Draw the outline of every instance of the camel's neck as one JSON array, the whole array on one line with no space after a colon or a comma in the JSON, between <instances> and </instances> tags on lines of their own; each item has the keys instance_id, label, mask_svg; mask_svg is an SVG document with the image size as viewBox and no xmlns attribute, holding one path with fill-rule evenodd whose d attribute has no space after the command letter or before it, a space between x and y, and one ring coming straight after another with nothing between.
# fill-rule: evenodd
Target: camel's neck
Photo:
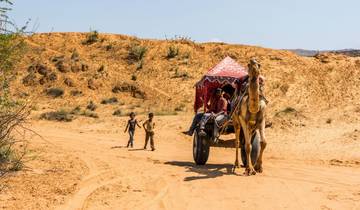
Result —
<instances>
[{"instance_id":1,"label":"camel's neck","mask_svg":"<svg viewBox=\"0 0 360 210\"><path fill-rule=\"evenodd\" d=\"M249 96L249 111L252 113L257 113L259 110L259 81L257 77L251 77L253 78L249 78L249 90L248 88Z\"/></svg>"}]
</instances>

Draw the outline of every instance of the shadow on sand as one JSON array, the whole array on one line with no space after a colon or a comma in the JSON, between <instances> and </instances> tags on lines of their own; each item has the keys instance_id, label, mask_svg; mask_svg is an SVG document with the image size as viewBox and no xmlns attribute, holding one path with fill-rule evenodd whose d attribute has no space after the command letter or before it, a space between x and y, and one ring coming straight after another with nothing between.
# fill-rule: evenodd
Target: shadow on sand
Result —
<instances>
[{"instance_id":1,"label":"shadow on sand","mask_svg":"<svg viewBox=\"0 0 360 210\"><path fill-rule=\"evenodd\" d=\"M146 150L142 148L139 148L135 149L130 149L127 151L146 151Z\"/></svg>"},{"instance_id":2,"label":"shadow on sand","mask_svg":"<svg viewBox=\"0 0 360 210\"><path fill-rule=\"evenodd\" d=\"M220 177L224 175L237 175L232 172L233 166L232 164L208 164L201 166L191 162L183 161L185 162L179 161L168 161L170 162L165 162L165 164L170 165L181 167L183 167L188 170L185 172L190 172L200 174L197 176L192 176L186 177L185 176L184 181L190 181L204 179L215 178Z\"/></svg>"},{"instance_id":3,"label":"shadow on sand","mask_svg":"<svg viewBox=\"0 0 360 210\"><path fill-rule=\"evenodd\" d=\"M214 147L230 148L235 148L235 139L234 139L225 140L219 139L218 143L211 146Z\"/></svg>"},{"instance_id":4,"label":"shadow on sand","mask_svg":"<svg viewBox=\"0 0 360 210\"><path fill-rule=\"evenodd\" d=\"M115 149L124 148L128 148L125 146L112 146L111 149Z\"/></svg>"}]
</instances>

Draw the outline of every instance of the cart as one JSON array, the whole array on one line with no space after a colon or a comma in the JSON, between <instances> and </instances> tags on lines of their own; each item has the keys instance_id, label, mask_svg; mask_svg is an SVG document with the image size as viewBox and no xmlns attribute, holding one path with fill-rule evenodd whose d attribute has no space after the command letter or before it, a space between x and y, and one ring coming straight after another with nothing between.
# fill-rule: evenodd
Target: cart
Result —
<instances>
[{"instance_id":1,"label":"cart","mask_svg":"<svg viewBox=\"0 0 360 210\"><path fill-rule=\"evenodd\" d=\"M195 85L196 89L194 108L195 112L199 114L207 112L207 105L216 88L221 88L228 96L230 101L228 109L229 110L233 109L232 105L236 99L241 93L246 85L247 79L247 70L231 58L227 57L218 64L207 72ZM216 138L214 133L215 123L214 117L212 117L206 122L204 131L206 135L200 135L199 124L193 133L193 156L194 160L197 165L205 165L208 159L210 152L210 147L218 145L218 138ZM256 132L252 137L252 143L251 158L253 165L255 165L260 153L260 140L258 132ZM220 135L227 135L235 133L231 119L227 119L220 127ZM241 158L244 166L246 165L246 154L244 145L245 143L243 133L242 131L240 137ZM202 112L197 112L202 108L203 108Z\"/></svg>"}]
</instances>

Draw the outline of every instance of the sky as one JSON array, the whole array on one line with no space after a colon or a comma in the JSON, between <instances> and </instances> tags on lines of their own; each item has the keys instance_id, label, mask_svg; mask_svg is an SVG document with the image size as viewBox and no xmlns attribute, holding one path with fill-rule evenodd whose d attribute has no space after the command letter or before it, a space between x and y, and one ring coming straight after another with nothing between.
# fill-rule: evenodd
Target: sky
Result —
<instances>
[{"instance_id":1,"label":"sky","mask_svg":"<svg viewBox=\"0 0 360 210\"><path fill-rule=\"evenodd\" d=\"M239 44L253 45L279 49L292 49L296 48L318 50L330 50L355 48L360 50L360 0L354 0L221 0L105 0L101 1L97 0L14 0L13 10L10 15L17 25L23 25L30 17L31 21L30 28L35 27L35 32L88 32L90 29L105 33L111 33L133 35L142 38L163 39L178 36L186 36L197 42L208 42L212 41Z\"/></svg>"}]
</instances>

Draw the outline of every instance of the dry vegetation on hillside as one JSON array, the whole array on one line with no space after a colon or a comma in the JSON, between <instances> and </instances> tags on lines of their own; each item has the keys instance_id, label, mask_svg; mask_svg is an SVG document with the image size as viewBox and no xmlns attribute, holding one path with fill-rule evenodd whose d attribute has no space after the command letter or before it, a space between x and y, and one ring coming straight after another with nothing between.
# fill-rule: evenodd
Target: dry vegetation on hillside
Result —
<instances>
[{"instance_id":1,"label":"dry vegetation on hillside","mask_svg":"<svg viewBox=\"0 0 360 210\"><path fill-rule=\"evenodd\" d=\"M262 71L266 79L266 90L267 96L271 103L268 117L289 122L287 117L291 116L290 124L302 126L301 118L316 118L320 112L327 111L331 117L331 110L341 108L343 115L351 115L349 120L357 117L348 113L359 112L360 80L360 59L348 57L342 55L324 54L314 57L301 57L291 52L250 46L215 43L197 44L188 39L177 39L164 41L139 39L135 37L92 32L88 33L46 33L33 35L26 40L30 49L19 67L18 81L12 92L19 97L34 97L39 104L35 109L54 110L64 109L71 110L78 106L85 108L91 100L100 107L96 110L109 115L120 109L123 115L130 111L143 112L151 110L161 114L173 114L174 110L191 112L194 95L193 85L210 68L227 56L232 57L241 64L245 66L251 57L255 57L262 63ZM101 101L115 96L119 102L109 105L100 105Z\"/></svg>"}]
</instances>

